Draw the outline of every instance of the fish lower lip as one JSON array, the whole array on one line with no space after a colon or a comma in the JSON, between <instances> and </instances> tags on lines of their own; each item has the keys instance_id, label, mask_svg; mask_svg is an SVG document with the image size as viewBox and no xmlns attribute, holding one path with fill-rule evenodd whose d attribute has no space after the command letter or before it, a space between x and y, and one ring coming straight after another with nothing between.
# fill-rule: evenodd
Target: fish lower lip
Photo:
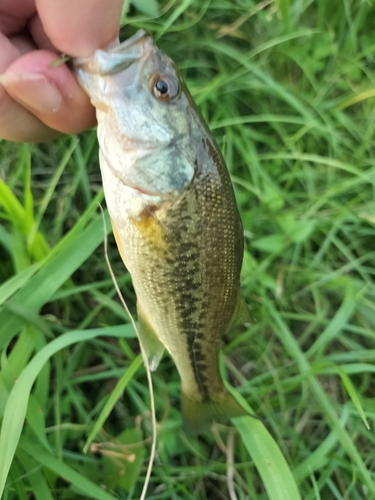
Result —
<instances>
[{"instance_id":1,"label":"fish lower lip","mask_svg":"<svg viewBox=\"0 0 375 500\"><path fill-rule=\"evenodd\" d=\"M150 34L144 30L138 30L132 37L125 41L109 47L103 50L99 49L95 51L94 56L86 57L77 57L72 60L78 74L87 72L93 75L107 76L119 73L124 70L142 57L142 47L140 44L141 41L150 36Z\"/></svg>"}]
</instances>

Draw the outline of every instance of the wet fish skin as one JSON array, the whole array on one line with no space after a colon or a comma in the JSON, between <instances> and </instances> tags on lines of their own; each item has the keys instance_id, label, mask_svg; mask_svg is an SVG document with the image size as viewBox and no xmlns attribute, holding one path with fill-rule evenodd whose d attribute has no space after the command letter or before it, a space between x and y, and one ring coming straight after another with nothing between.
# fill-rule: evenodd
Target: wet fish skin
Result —
<instances>
[{"instance_id":1,"label":"wet fish skin","mask_svg":"<svg viewBox=\"0 0 375 500\"><path fill-rule=\"evenodd\" d=\"M97 110L101 170L106 200L120 254L132 277L137 299L141 342L147 353L152 370L156 368L165 346L170 353L180 374L182 386L182 408L185 427L192 432L203 431L214 418L246 414L225 387L219 369L220 341L230 324L236 324L235 314L242 316L246 309L240 288L240 274L243 252L243 231L230 179L222 155L173 62L157 48L150 35L141 31L122 45L98 52L91 58L75 61L75 67L79 80L90 96ZM155 95L155 77L179 88L177 95L168 101L161 101Z\"/></svg>"}]
</instances>

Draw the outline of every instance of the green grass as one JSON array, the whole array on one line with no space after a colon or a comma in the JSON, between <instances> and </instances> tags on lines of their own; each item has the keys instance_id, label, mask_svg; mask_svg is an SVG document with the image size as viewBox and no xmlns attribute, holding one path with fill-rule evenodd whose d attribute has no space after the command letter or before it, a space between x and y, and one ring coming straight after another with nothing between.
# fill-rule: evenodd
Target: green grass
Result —
<instances>
[{"instance_id":1,"label":"green grass","mask_svg":"<svg viewBox=\"0 0 375 500\"><path fill-rule=\"evenodd\" d=\"M159 44L179 65L225 156L233 180L245 231L245 254L241 284L254 321L246 331L223 338L223 370L239 396L260 419L236 419L234 427L220 426L199 440L185 436L181 428L178 375L172 361L166 355L153 376L158 427L157 453L147 499L253 499L356 500L375 498L374 446L375 388L375 141L373 8L371 2L283 0L255 4L248 0L179 1L172 4L138 1L129 10L123 38L140 26L153 32ZM44 145L20 145L0 142L0 412L0 481L4 500L138 499L144 482L150 448L151 424L148 385L134 332L116 294L104 259L102 218L97 206L102 197L95 130L78 137L64 137ZM135 312L135 298L129 277L109 235L109 257L129 308Z\"/></svg>"}]
</instances>

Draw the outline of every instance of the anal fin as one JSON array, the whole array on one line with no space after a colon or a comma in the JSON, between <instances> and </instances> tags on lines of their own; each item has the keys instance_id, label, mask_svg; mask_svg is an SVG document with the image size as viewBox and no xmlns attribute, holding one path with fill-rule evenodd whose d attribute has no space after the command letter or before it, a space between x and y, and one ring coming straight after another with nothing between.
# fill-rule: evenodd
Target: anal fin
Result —
<instances>
[{"instance_id":1,"label":"anal fin","mask_svg":"<svg viewBox=\"0 0 375 500\"><path fill-rule=\"evenodd\" d=\"M239 289L236 302L235 308L228 326L227 332L236 327L242 326L251 321L249 310L244 297L243 293L241 289Z\"/></svg>"},{"instance_id":2,"label":"anal fin","mask_svg":"<svg viewBox=\"0 0 375 500\"><path fill-rule=\"evenodd\" d=\"M149 366L151 371L155 371L157 368L164 351L164 346L159 339L146 317L138 301L137 306L139 325L139 333L140 341L147 357Z\"/></svg>"}]
</instances>

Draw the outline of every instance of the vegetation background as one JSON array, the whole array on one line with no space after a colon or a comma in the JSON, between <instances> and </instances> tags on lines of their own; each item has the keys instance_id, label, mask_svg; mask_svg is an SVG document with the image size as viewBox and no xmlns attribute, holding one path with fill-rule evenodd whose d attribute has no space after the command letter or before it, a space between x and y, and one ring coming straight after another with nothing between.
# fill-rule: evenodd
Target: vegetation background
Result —
<instances>
[{"instance_id":1,"label":"vegetation background","mask_svg":"<svg viewBox=\"0 0 375 500\"><path fill-rule=\"evenodd\" d=\"M229 379L265 424L290 466L303 499L375 499L374 377L375 337L375 75L374 0L183 0L177 1L135 0L124 2L123 39L140 27L153 31L160 47L176 61L224 153L233 181L244 226L246 247L241 283L254 321L245 332L223 338L223 367ZM150 405L147 381L134 332L114 290L104 258L103 225L96 203L102 199L95 130L76 137L65 136L43 145L0 144L0 419L4 416L0 444L0 485L6 481L3 499L138 499L143 485L150 446ZM272 467L263 475L254 453L256 435L221 426L198 440L184 436L179 408L179 380L173 363L167 355L153 376L159 433L156 458L147 497L155 499L234 499L298 498L298 494L283 495L272 490ZM129 308L135 312L135 298L130 278L109 235L109 257ZM97 431L86 455L82 449L96 421ZM104 425L98 418L116 402Z\"/></svg>"}]
</instances>

